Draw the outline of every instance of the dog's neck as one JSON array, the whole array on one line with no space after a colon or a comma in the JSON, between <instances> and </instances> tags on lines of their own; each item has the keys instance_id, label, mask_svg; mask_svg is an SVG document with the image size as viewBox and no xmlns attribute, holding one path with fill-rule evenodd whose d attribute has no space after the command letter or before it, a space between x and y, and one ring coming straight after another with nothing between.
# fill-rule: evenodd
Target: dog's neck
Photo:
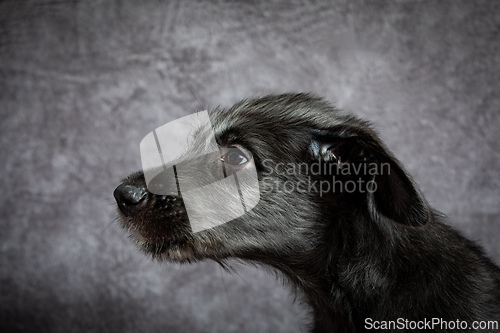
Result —
<instances>
[{"instance_id":1,"label":"dog's neck","mask_svg":"<svg viewBox=\"0 0 500 333\"><path fill-rule=\"evenodd\" d=\"M302 253L287 257L280 256L271 261L268 255L265 263L281 271L292 283L297 288L302 291L307 301L313 309L315 328L314 332L354 332L363 328L355 326L371 315L372 309L376 309L381 303L386 281L383 273L388 273L394 244L387 244L386 240L391 238L387 233L376 226L361 228L352 222L361 223L374 223L358 216L354 219L346 215L342 221L335 221L326 226L328 230L324 234L324 239L318 243L321 248L311 249L310 253ZM377 249L382 256L371 256L373 249ZM344 239L357 239L357 242L346 244ZM364 265L372 259L370 268Z\"/></svg>"}]
</instances>

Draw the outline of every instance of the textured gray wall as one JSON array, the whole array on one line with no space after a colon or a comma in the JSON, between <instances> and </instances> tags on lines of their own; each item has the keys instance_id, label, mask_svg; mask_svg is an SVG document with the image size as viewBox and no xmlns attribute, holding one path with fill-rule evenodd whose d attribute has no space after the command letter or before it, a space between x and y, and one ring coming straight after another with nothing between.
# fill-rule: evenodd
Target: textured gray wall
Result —
<instances>
[{"instance_id":1,"label":"textured gray wall","mask_svg":"<svg viewBox=\"0 0 500 333\"><path fill-rule=\"evenodd\" d=\"M500 95L500 6L498 1L441 1L370 0L364 1L311 2L293 5L277 1L263 1L252 4L241 1L93 1L4 1L0 3L0 156L3 165L0 180L0 332L304 332L308 314L281 283L264 270L239 265L238 274L228 274L211 262L193 265L157 264L136 250L116 222L112 191L122 177L140 168L139 141L151 130L180 116L218 105L228 106L241 98L273 92L312 91L327 98L338 106L372 121L386 142L413 175L433 206L449 216L449 222L479 242L500 263Z\"/></svg>"}]
</instances>

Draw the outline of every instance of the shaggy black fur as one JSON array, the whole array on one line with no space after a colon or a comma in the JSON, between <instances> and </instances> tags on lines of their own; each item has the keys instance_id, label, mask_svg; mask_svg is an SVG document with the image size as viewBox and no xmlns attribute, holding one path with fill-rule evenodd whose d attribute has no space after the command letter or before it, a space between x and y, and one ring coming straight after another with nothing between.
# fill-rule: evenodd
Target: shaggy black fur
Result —
<instances>
[{"instance_id":1,"label":"shaggy black fur","mask_svg":"<svg viewBox=\"0 0 500 333\"><path fill-rule=\"evenodd\" d=\"M218 144L223 147L241 147L251 152L258 170L261 198L256 207L242 217L208 230L192 234L181 196L157 196L147 191L142 171L131 174L114 192L123 225L131 231L140 247L157 258L183 262L211 259L221 263L228 258L237 258L265 264L282 272L304 295L314 314L313 332L362 332L377 321L394 321L398 320L423 321L438 318L449 321L500 321L500 271L483 253L479 247L442 222L425 200L416 185L366 122L340 112L322 100L308 94L283 94L242 101L228 110L214 110L210 116ZM322 172L315 172L303 165L314 165ZM290 184L297 186L290 192ZM401 331L396 328L383 331Z\"/></svg>"}]
</instances>

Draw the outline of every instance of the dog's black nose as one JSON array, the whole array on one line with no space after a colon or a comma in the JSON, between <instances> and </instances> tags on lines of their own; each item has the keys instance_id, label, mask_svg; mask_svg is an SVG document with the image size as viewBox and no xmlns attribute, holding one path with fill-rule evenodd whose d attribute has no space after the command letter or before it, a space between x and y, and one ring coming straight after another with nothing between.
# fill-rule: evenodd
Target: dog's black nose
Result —
<instances>
[{"instance_id":1,"label":"dog's black nose","mask_svg":"<svg viewBox=\"0 0 500 333\"><path fill-rule=\"evenodd\" d=\"M129 184L121 184L115 189L113 194L115 198L119 208L124 215L129 216L136 210L142 207L144 202L147 195L147 190L144 188Z\"/></svg>"}]
</instances>

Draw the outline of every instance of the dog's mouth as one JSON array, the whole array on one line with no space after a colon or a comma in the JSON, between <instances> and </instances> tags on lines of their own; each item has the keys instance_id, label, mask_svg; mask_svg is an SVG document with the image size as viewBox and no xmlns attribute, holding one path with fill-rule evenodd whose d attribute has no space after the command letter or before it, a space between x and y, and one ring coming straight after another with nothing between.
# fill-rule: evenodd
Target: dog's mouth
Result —
<instances>
[{"instance_id":1,"label":"dog's mouth","mask_svg":"<svg viewBox=\"0 0 500 333\"><path fill-rule=\"evenodd\" d=\"M198 261L204 259L212 259L217 261L225 259L228 255L223 243L214 233L207 230L194 230L190 222L182 196L166 196L151 194L144 185L143 178L127 180L115 189L114 195L116 199L121 226L129 232L131 240L145 253L152 255L153 259L161 261L169 261L181 263Z\"/></svg>"},{"instance_id":2,"label":"dog's mouth","mask_svg":"<svg viewBox=\"0 0 500 333\"><path fill-rule=\"evenodd\" d=\"M150 194L144 186L126 183L119 186L114 193L118 206L121 225L130 232L130 237L142 251L152 255L154 259L181 262L190 262L198 260L195 250L195 242L183 201L181 196L161 196Z\"/></svg>"}]
</instances>

